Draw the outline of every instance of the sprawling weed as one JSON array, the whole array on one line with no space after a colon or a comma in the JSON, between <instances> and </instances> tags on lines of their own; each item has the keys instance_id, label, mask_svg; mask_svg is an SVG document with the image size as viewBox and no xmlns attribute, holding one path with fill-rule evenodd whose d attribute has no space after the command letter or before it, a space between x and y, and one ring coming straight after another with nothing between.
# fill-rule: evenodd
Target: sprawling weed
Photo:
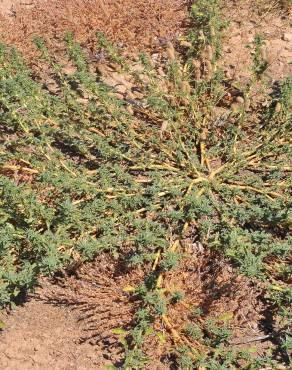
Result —
<instances>
[{"instance_id":1,"label":"sprawling weed","mask_svg":"<svg viewBox=\"0 0 292 370\"><path fill-rule=\"evenodd\" d=\"M158 74L145 55L141 56L144 67L142 74L148 81L146 87L129 65L126 69L141 85L144 102L118 99L111 88L90 72L82 50L71 35L67 35L67 57L76 69L70 76L64 72L63 65L54 59L40 38L35 41L58 88L57 92L50 92L38 83L15 50L1 44L0 51L0 105L1 123L0 158L1 162L0 239L0 293L1 305L7 304L35 285L40 274L51 274L67 265L73 259L84 262L104 250L126 259L130 265L145 264L150 268L145 280L134 292L141 300L141 308L136 315L136 327L127 335L125 368L143 368L146 360L143 351L143 340L156 317L161 319L177 346L176 352L180 369L202 366L213 369L234 367L239 355L222 348L229 336L228 327L209 322L202 326L190 322L178 333L167 314L168 306L184 299L183 292L175 292L170 300L165 296L164 281L169 271L175 269L184 257L182 244L190 229L194 230L202 246L216 250L228 258L247 276L268 281L272 288L269 296L284 318L279 330L285 352L291 344L288 332L289 303L281 293L285 291L291 247L289 232L291 228L291 169L289 162L290 149L288 134L291 129L291 78L281 82L276 97L267 94L265 107L255 106L247 109L240 98L237 111L227 107L223 115L218 108L223 105L226 88L222 73L216 67L216 61L220 56L220 31L222 24L218 16L217 1L205 1L191 7L195 27L188 38L192 45L185 58L169 51L170 60L165 68L165 77ZM267 66L260 56L261 39L256 38L253 51L256 77L261 76ZM114 63L123 65L123 60L102 34L98 34L99 41Z\"/></svg>"}]
</instances>

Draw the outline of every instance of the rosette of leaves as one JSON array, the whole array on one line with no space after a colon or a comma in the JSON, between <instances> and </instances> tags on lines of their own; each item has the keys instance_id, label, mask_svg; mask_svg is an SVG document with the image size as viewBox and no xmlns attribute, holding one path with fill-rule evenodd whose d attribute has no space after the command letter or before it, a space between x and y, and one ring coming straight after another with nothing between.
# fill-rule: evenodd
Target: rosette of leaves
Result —
<instances>
[{"instance_id":1,"label":"rosette of leaves","mask_svg":"<svg viewBox=\"0 0 292 370\"><path fill-rule=\"evenodd\" d=\"M130 264L151 264L152 271L140 288L139 293L147 310L147 317L134 333L139 338L157 314L164 317L166 324L171 328L167 315L167 304L163 296L163 277L179 263L182 241L191 231L205 248L212 248L226 256L244 273L250 277L279 279L288 266L291 243L288 232L291 227L291 176L289 134L291 130L291 79L281 82L277 97L266 94L266 107L256 106L246 109L243 103L236 112L228 108L222 113L218 113L227 89L221 72L215 68L211 79L196 81L193 74L192 53L185 59L178 56L164 65L165 75L159 75L146 55L141 56L142 74L147 77L147 85L143 84L141 76L128 65L126 70L142 91L141 101L118 98L112 87L108 86L89 68L83 51L71 35L67 35L67 57L74 66L74 72L67 75L62 64L49 52L41 39L35 40L57 90L53 92L46 86L40 84L15 50L1 45L0 52L0 110L1 120L0 159L1 163L0 238L0 281L1 305L6 304L35 284L38 274L50 274L69 264L72 259L82 261L92 258L103 249L128 260ZM213 29L216 25L211 17L211 30L203 18L203 31L208 37L204 42L212 48ZM119 58L118 70L124 74L123 64Z\"/></svg>"}]
</instances>

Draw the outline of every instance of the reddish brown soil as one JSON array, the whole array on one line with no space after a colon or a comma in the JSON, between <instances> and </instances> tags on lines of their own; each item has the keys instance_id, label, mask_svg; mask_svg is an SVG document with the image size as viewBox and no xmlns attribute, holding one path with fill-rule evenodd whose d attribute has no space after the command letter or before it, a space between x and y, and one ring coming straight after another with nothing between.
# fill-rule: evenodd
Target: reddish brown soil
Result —
<instances>
[{"instance_id":1,"label":"reddish brown soil","mask_svg":"<svg viewBox=\"0 0 292 370\"><path fill-rule=\"evenodd\" d=\"M77 0L34 0L30 1L4 0L2 7L0 2L0 40L17 46L25 54L29 56L34 55L34 48L30 41L35 35L44 37L52 48L58 49L66 31L72 31L83 46L94 51L97 43L96 32L101 31L122 48L126 48L130 51L150 48L165 43L165 40L172 39L182 33L187 14L186 0L118 0L114 1L108 0L93 0L89 1ZM2 9L2 20L1 17L1 7Z\"/></svg>"},{"instance_id":2,"label":"reddish brown soil","mask_svg":"<svg viewBox=\"0 0 292 370\"><path fill-rule=\"evenodd\" d=\"M66 307L58 307L32 298L25 306L17 308L12 314L7 316L2 313L1 318L6 324L7 328L0 337L0 368L4 370L20 370L43 369L89 370L98 369L100 363L99 354L94 347L87 343L80 344L79 342L82 331L76 316L71 310Z\"/></svg>"},{"instance_id":3,"label":"reddish brown soil","mask_svg":"<svg viewBox=\"0 0 292 370\"><path fill-rule=\"evenodd\" d=\"M223 50L223 66L228 74L229 78L241 81L246 81L249 77L251 73L251 54L247 46L251 44L256 34L260 34L265 41L266 45L264 49L265 57L269 64L266 74L272 80L276 81L292 75L292 42L285 38L292 35L291 21L292 9L287 7L281 8L278 1L270 1L260 0L256 1L250 0L234 0L232 1L226 1L224 5L224 17L230 22L226 32Z\"/></svg>"},{"instance_id":4,"label":"reddish brown soil","mask_svg":"<svg viewBox=\"0 0 292 370\"><path fill-rule=\"evenodd\" d=\"M123 266L104 254L93 263L84 265L74 276L59 279L53 283L46 280L42 281L35 294L30 296L26 303L9 313L0 312L0 320L5 323L5 328L0 336L0 369L11 370L49 369L54 370L80 370L103 369L105 365L113 363L118 364L122 358L123 348L118 341L118 337L112 333L112 329L119 328L129 329L137 303L123 291L123 287L130 285L137 285L142 278L141 273L134 272L127 274Z\"/></svg>"},{"instance_id":5,"label":"reddish brown soil","mask_svg":"<svg viewBox=\"0 0 292 370\"><path fill-rule=\"evenodd\" d=\"M120 365L124 355L124 349L119 340L119 336L113 333L113 329L118 328L128 331L133 327L133 317L139 305L139 300L124 290L128 287L136 286L142 282L146 272L141 270L127 270L125 265L106 255L101 255L95 262L83 265L73 276L58 278L53 285L45 280L42 287L23 307L19 307L9 315L2 313L1 320L5 322L6 328L0 338L0 351L5 355L0 358L0 367L9 370L20 369L49 369L53 370L68 369L102 369L109 364ZM164 283L170 297L173 291L183 289L185 296L182 302L170 306L168 316L170 323L185 341L184 326L189 322L202 324L209 319L215 319L218 326L226 321L232 333L230 344L252 347L254 339L267 334L264 330L265 310L262 302L263 292L260 286L250 284L246 278L237 275L227 263L217 261L216 257L192 247L191 253L179 269L168 275ZM145 369L172 369L175 363L171 355L174 338L165 322L159 320L154 324L156 331L164 337L164 342L154 333L150 335L145 343L144 351L152 361ZM257 344L257 353L262 354L264 349L271 348L272 344L268 341L263 341ZM203 309L202 314L195 317L191 315L197 306Z\"/></svg>"}]
</instances>

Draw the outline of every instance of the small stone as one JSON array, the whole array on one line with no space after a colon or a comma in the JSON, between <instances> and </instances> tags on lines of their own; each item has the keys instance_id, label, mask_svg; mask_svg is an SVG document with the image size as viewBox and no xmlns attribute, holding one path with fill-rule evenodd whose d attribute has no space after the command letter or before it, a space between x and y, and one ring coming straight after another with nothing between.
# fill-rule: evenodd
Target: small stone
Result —
<instances>
[{"instance_id":1,"label":"small stone","mask_svg":"<svg viewBox=\"0 0 292 370\"><path fill-rule=\"evenodd\" d=\"M275 108L275 112L277 113L281 112L282 108L281 103L279 102L277 102Z\"/></svg>"},{"instance_id":2,"label":"small stone","mask_svg":"<svg viewBox=\"0 0 292 370\"><path fill-rule=\"evenodd\" d=\"M191 48L192 47L192 43L187 41L184 41L184 40L180 42L180 45L184 47Z\"/></svg>"},{"instance_id":3,"label":"small stone","mask_svg":"<svg viewBox=\"0 0 292 370\"><path fill-rule=\"evenodd\" d=\"M288 42L292 42L292 33L284 33L283 36L283 40Z\"/></svg>"},{"instance_id":4,"label":"small stone","mask_svg":"<svg viewBox=\"0 0 292 370\"><path fill-rule=\"evenodd\" d=\"M241 105L245 104L243 103L245 102L243 97L239 96L236 97L236 102L240 104Z\"/></svg>"}]
</instances>

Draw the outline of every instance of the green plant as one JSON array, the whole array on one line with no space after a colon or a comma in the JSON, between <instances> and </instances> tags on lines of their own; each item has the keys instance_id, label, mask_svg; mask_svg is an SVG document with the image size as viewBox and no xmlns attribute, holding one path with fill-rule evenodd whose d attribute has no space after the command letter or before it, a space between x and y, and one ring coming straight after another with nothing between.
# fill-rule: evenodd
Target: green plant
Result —
<instances>
[{"instance_id":1,"label":"green plant","mask_svg":"<svg viewBox=\"0 0 292 370\"><path fill-rule=\"evenodd\" d=\"M187 335L194 339L201 339L203 335L203 333L201 329L198 325L190 323L188 323L185 328L185 331Z\"/></svg>"},{"instance_id":2,"label":"green plant","mask_svg":"<svg viewBox=\"0 0 292 370\"><path fill-rule=\"evenodd\" d=\"M257 34L254 39L253 44L252 52L253 66L253 72L256 78L260 78L267 69L268 67L268 63L266 55L265 47L265 43L261 35Z\"/></svg>"},{"instance_id":3,"label":"green plant","mask_svg":"<svg viewBox=\"0 0 292 370\"><path fill-rule=\"evenodd\" d=\"M192 8L192 18L197 29L188 36L192 46L185 56L173 53L165 68L166 76L160 76L145 56L140 56L144 67L139 80L129 64L126 69L139 85L143 96L143 104L118 98L113 89L91 72L81 47L70 34L66 36L68 61L74 65L75 72L67 75L63 66L49 51L41 39L36 40L42 59L47 66L57 87L56 93L40 85L15 50L1 44L0 51L0 122L3 138L0 142L1 199L0 204L0 293L1 305L7 304L35 285L40 274L52 274L75 260L84 261L105 250L128 261L130 266L144 264L147 271L144 282L133 291L141 306L135 317L135 326L125 339L125 368L142 368L147 361L142 346L152 324L157 320L161 321L175 344L179 365L185 369L202 364L211 369L236 363L237 355L221 347L230 335L226 327L213 325L200 328L192 324L184 330L175 329L167 308L174 301L183 301L183 295L177 294L170 300L164 285L168 272L178 267L183 257L183 241L191 230L205 249L209 248L226 258L250 278L284 284L275 268L275 262L285 272L291 250L289 231L291 224L291 168L288 163L291 152L288 137L291 127L291 79L281 82L277 99L265 92L266 106L255 107L256 114L243 108L235 112L228 108L224 114L216 113L226 93L222 72L215 66L220 54L220 31L223 25L218 15L218 3L214 0L195 3ZM193 60L212 50L211 67L206 78L196 79ZM257 37L253 50L255 73L259 77L267 67L259 56L261 40ZM100 46L106 50L115 63L124 65L115 48L99 33ZM276 315L287 310L288 301L274 297ZM209 338L201 338L200 330L209 332ZM289 347L289 339L286 334L284 346ZM147 77L147 86L142 82Z\"/></svg>"},{"instance_id":4,"label":"green plant","mask_svg":"<svg viewBox=\"0 0 292 370\"><path fill-rule=\"evenodd\" d=\"M218 325L214 320L209 320L206 324L206 330L208 334L209 339L212 343L212 346L217 346L222 343L228 340L230 336L230 330L229 330L227 325L226 324L222 325Z\"/></svg>"},{"instance_id":5,"label":"green plant","mask_svg":"<svg viewBox=\"0 0 292 370\"><path fill-rule=\"evenodd\" d=\"M172 293L171 302L173 304L175 304L180 302L184 299L184 295L183 291L175 291Z\"/></svg>"}]
</instances>

